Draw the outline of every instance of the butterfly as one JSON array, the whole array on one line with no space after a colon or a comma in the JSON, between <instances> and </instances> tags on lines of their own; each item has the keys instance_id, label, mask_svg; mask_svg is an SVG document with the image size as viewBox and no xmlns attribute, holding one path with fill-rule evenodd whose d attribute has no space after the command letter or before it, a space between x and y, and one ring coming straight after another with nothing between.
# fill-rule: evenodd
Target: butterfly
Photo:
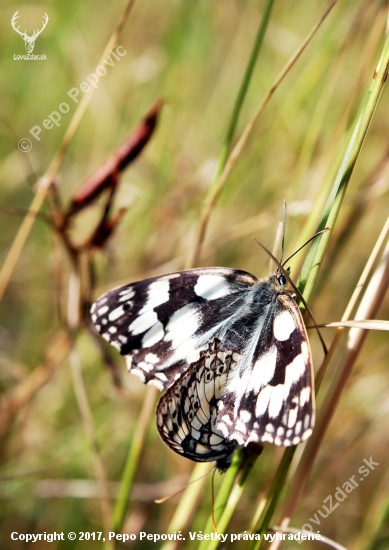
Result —
<instances>
[{"instance_id":1,"label":"butterfly","mask_svg":"<svg viewBox=\"0 0 389 550\"><path fill-rule=\"evenodd\" d=\"M188 270L150 278L111 290L98 299L91 309L92 320L99 333L125 357L129 370L144 382L165 391L157 406L157 428L164 442L174 451L194 461L215 461L219 470L225 470L230 463L235 448L253 443L269 442L281 446L295 445L307 439L312 432L315 414L311 352L307 335L300 311L294 299L285 289L287 282L284 270L279 268L267 278L259 280L249 273L234 269L213 267Z\"/></svg>"}]
</instances>

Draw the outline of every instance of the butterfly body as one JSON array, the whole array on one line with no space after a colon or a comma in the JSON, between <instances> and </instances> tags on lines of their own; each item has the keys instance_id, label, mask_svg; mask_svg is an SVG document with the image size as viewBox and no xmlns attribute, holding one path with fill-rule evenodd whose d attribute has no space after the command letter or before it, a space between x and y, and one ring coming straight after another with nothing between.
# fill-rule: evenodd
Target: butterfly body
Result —
<instances>
[{"instance_id":1,"label":"butterfly body","mask_svg":"<svg viewBox=\"0 0 389 550\"><path fill-rule=\"evenodd\" d=\"M130 370L144 381L166 391L157 407L157 425L163 440L178 453L198 461L216 460L221 469L226 469L235 446L265 441L284 446L297 444L310 436L314 420L314 398L312 388L312 363L306 331L296 302L284 289L287 280L279 271L260 281L249 273L225 268L205 268L163 275L115 289L102 296L92 307L92 319L98 331L125 356Z\"/></svg>"}]
</instances>

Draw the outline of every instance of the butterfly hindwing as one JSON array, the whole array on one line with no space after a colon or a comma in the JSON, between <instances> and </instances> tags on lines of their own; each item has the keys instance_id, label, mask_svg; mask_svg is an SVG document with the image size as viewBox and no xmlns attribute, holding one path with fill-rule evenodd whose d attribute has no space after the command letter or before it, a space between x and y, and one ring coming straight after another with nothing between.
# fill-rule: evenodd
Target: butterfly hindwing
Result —
<instances>
[{"instance_id":1,"label":"butterfly hindwing","mask_svg":"<svg viewBox=\"0 0 389 550\"><path fill-rule=\"evenodd\" d=\"M191 363L199 358L199 353L212 340L219 325L228 322L228 318L234 311L232 303L249 292L256 278L246 272L224 268L207 268L184 271L152 278L117 288L105 294L91 308L92 320L100 334L126 358L129 369L146 383L152 383L160 389L167 389Z\"/></svg>"},{"instance_id":2,"label":"butterfly hindwing","mask_svg":"<svg viewBox=\"0 0 389 550\"><path fill-rule=\"evenodd\" d=\"M224 470L228 467L233 451L238 443L231 441L227 441L222 433L215 425L218 402L222 394L227 377L232 365L236 362L237 354L231 350L223 350L219 348L220 342L216 339L209 345L208 350L202 352L199 360L193 363L188 370L161 398L157 407L157 427L164 442L177 453L190 459L199 462L215 460L219 469Z\"/></svg>"}]
</instances>

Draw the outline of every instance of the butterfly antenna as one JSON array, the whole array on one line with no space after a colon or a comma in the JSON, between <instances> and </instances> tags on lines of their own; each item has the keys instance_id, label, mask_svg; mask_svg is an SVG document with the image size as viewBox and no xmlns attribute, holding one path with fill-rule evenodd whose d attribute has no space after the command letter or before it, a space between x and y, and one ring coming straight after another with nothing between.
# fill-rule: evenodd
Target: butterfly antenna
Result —
<instances>
[{"instance_id":1,"label":"butterfly antenna","mask_svg":"<svg viewBox=\"0 0 389 550\"><path fill-rule=\"evenodd\" d=\"M216 472L216 468L215 467L213 472L212 479L212 508L211 512L212 522L213 529L215 533L218 533L216 524L214 512L215 506L215 495L214 480Z\"/></svg>"},{"instance_id":2,"label":"butterfly antenna","mask_svg":"<svg viewBox=\"0 0 389 550\"><path fill-rule=\"evenodd\" d=\"M282 236L281 253L280 262L278 262L282 265L283 265L284 247L285 242L285 238L286 218L286 202L285 200L283 201L284 211L283 225Z\"/></svg>"},{"instance_id":3,"label":"butterfly antenna","mask_svg":"<svg viewBox=\"0 0 389 550\"><path fill-rule=\"evenodd\" d=\"M265 246L259 240L255 239L258 245L262 247L273 260L279 269L288 281L304 305L307 311L313 322L323 348L325 355L327 355L328 351L327 347L322 336L320 332L317 324L311 311L301 293L295 285L291 279L287 270L285 270L281 264Z\"/></svg>"},{"instance_id":4,"label":"butterfly antenna","mask_svg":"<svg viewBox=\"0 0 389 550\"><path fill-rule=\"evenodd\" d=\"M318 232L314 235L300 247L290 256L283 262L282 259L283 254L283 250L282 248L282 253L280 263L283 266L300 251L308 244L319 235L330 230L332 228L327 227L326 228Z\"/></svg>"},{"instance_id":5,"label":"butterfly antenna","mask_svg":"<svg viewBox=\"0 0 389 550\"><path fill-rule=\"evenodd\" d=\"M175 492L167 496L160 499L155 499L154 502L158 504L163 503L173 498L183 492L190 485L202 479L211 473L214 469L214 466L213 468L203 475L189 482L186 486Z\"/></svg>"}]
</instances>

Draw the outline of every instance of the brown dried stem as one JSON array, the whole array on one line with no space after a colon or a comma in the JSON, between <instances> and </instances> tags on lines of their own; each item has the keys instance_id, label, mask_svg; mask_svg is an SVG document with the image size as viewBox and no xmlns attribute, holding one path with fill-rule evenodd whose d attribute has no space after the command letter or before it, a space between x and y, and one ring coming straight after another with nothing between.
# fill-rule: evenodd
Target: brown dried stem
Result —
<instances>
[{"instance_id":1,"label":"brown dried stem","mask_svg":"<svg viewBox=\"0 0 389 550\"><path fill-rule=\"evenodd\" d=\"M3 296L27 239L33 226L35 219L46 199L48 193L52 185L64 158L66 152L80 123L95 90L92 86L90 91L85 93L69 125L59 148L42 178L37 183L37 191L30 206L28 215L26 215L12 244L0 273L0 302ZM110 51L115 45L133 5L136 0L129 0L112 35L111 36L98 64L102 64L104 60L108 57Z\"/></svg>"}]
</instances>

